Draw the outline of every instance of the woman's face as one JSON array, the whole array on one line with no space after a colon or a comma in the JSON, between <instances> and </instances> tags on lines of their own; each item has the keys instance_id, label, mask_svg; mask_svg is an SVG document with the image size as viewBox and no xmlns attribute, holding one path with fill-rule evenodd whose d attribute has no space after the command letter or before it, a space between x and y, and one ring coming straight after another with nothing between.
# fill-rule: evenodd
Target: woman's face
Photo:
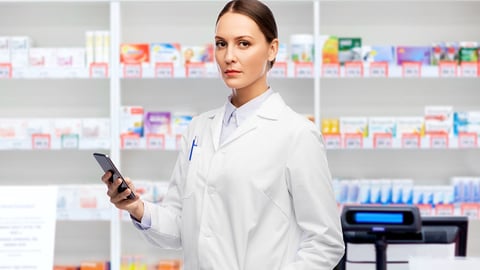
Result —
<instances>
[{"instance_id":1,"label":"woman's face","mask_svg":"<svg viewBox=\"0 0 480 270\"><path fill-rule=\"evenodd\" d=\"M279 42L275 39L272 43L268 43L265 37L255 22L247 16L236 13L228 12L221 17L218 22L216 28L215 45L215 56L218 67L224 81L229 88L244 91L263 91L267 89L266 77L268 69L269 62L275 58Z\"/></svg>"}]
</instances>

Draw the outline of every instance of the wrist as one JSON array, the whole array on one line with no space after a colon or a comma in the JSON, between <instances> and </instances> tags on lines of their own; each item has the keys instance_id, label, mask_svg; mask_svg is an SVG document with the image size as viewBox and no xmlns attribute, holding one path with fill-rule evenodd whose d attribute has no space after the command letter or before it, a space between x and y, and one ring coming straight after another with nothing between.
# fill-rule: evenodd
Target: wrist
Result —
<instances>
[{"instance_id":1,"label":"wrist","mask_svg":"<svg viewBox=\"0 0 480 270\"><path fill-rule=\"evenodd\" d=\"M144 204L142 200L139 200L136 207L131 211L130 212L130 216L134 219L140 223L143 217L144 211Z\"/></svg>"}]
</instances>

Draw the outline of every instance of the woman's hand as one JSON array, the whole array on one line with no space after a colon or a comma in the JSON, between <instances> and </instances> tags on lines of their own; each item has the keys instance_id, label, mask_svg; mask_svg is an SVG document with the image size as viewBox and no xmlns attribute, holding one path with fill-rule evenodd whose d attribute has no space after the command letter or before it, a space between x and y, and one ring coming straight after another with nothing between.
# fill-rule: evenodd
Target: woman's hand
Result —
<instances>
[{"instance_id":1,"label":"woman's hand","mask_svg":"<svg viewBox=\"0 0 480 270\"><path fill-rule=\"evenodd\" d=\"M124 179L127 184L129 188L125 189L123 192L119 193L118 188L122 182L121 178L114 179L114 181L110 183L109 179L113 176L111 172L106 172L101 179L106 185L108 189L107 194L112 204L119 209L125 210L129 212L131 216L137 220L137 221L141 221L144 211L144 205L138 194L132 199L127 198L132 192L135 193L135 188L131 180L127 177Z\"/></svg>"}]
</instances>

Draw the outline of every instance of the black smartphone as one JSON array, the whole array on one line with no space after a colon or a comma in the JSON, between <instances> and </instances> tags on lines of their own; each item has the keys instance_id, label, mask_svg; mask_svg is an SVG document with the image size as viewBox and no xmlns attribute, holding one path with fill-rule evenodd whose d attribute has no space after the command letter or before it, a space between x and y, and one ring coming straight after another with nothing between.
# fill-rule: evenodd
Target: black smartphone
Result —
<instances>
[{"instance_id":1,"label":"black smartphone","mask_svg":"<svg viewBox=\"0 0 480 270\"><path fill-rule=\"evenodd\" d=\"M108 155L101 153L93 153L93 155L105 173L106 172L110 171L112 173L112 177L108 180L112 183L114 179L121 178L122 182L117 189L119 193L120 193L129 188L123 177L118 170ZM130 195L126 198L130 199L134 199L135 195L132 190Z\"/></svg>"}]
</instances>

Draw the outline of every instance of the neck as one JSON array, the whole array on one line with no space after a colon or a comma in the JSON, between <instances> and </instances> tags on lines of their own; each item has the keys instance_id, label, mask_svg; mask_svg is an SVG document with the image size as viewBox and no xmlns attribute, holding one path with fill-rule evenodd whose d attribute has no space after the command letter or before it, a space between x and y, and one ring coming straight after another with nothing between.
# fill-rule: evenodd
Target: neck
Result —
<instances>
[{"instance_id":1,"label":"neck","mask_svg":"<svg viewBox=\"0 0 480 270\"><path fill-rule=\"evenodd\" d=\"M234 106L238 108L245 104L251 100L261 95L266 92L269 88L269 86L266 86L262 88L258 88L258 90L238 89L232 89L232 93L231 102Z\"/></svg>"}]
</instances>

